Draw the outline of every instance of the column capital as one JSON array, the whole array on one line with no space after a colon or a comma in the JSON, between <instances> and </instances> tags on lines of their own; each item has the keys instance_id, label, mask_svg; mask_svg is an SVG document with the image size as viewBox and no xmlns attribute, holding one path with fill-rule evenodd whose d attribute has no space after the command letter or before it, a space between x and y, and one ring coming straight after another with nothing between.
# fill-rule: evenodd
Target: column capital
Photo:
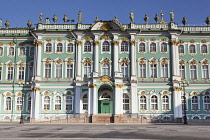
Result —
<instances>
[{"instance_id":1,"label":"column capital","mask_svg":"<svg viewBox=\"0 0 210 140\"><path fill-rule=\"evenodd\" d=\"M80 46L82 45L82 42L81 41L77 41L77 45Z\"/></svg>"},{"instance_id":2,"label":"column capital","mask_svg":"<svg viewBox=\"0 0 210 140\"><path fill-rule=\"evenodd\" d=\"M98 46L99 42L100 41L94 41L94 45L97 46Z\"/></svg>"},{"instance_id":3,"label":"column capital","mask_svg":"<svg viewBox=\"0 0 210 140\"><path fill-rule=\"evenodd\" d=\"M130 41L131 45L134 46L135 46L135 41Z\"/></svg>"},{"instance_id":4,"label":"column capital","mask_svg":"<svg viewBox=\"0 0 210 140\"><path fill-rule=\"evenodd\" d=\"M119 42L117 41L113 41L114 46L118 46L119 44Z\"/></svg>"}]
</instances>

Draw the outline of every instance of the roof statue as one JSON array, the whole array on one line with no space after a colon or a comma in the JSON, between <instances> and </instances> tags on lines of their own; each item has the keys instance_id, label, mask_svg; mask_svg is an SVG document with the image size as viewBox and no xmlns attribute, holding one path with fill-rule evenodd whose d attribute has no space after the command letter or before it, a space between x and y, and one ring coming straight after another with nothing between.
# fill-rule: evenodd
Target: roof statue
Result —
<instances>
[{"instance_id":1,"label":"roof statue","mask_svg":"<svg viewBox=\"0 0 210 140\"><path fill-rule=\"evenodd\" d=\"M69 21L69 20L66 14L64 14L64 18L63 19L65 25L67 21L68 23Z\"/></svg>"},{"instance_id":2,"label":"roof statue","mask_svg":"<svg viewBox=\"0 0 210 140\"><path fill-rule=\"evenodd\" d=\"M50 24L50 19L48 18L45 19L45 24Z\"/></svg>"},{"instance_id":3,"label":"roof statue","mask_svg":"<svg viewBox=\"0 0 210 140\"><path fill-rule=\"evenodd\" d=\"M38 22L42 24L43 17L43 13L41 12L40 11L39 19L41 20Z\"/></svg>"},{"instance_id":4,"label":"roof statue","mask_svg":"<svg viewBox=\"0 0 210 140\"><path fill-rule=\"evenodd\" d=\"M54 23L55 25L58 19L55 13L52 19Z\"/></svg>"},{"instance_id":5,"label":"roof statue","mask_svg":"<svg viewBox=\"0 0 210 140\"><path fill-rule=\"evenodd\" d=\"M10 24L9 20L6 20L5 25L7 29L9 29L7 28L11 25Z\"/></svg>"},{"instance_id":6,"label":"roof statue","mask_svg":"<svg viewBox=\"0 0 210 140\"><path fill-rule=\"evenodd\" d=\"M185 27L188 21L185 16L184 18L183 16L182 24L183 23Z\"/></svg>"},{"instance_id":7,"label":"roof statue","mask_svg":"<svg viewBox=\"0 0 210 140\"><path fill-rule=\"evenodd\" d=\"M2 19L0 19L0 28L2 28Z\"/></svg>"},{"instance_id":8,"label":"roof statue","mask_svg":"<svg viewBox=\"0 0 210 140\"><path fill-rule=\"evenodd\" d=\"M133 24L134 24L134 14L132 10L130 13L130 23Z\"/></svg>"},{"instance_id":9,"label":"roof statue","mask_svg":"<svg viewBox=\"0 0 210 140\"><path fill-rule=\"evenodd\" d=\"M97 16L96 19L92 22L95 23L100 21L102 21L98 19L98 18Z\"/></svg>"},{"instance_id":10,"label":"roof statue","mask_svg":"<svg viewBox=\"0 0 210 140\"><path fill-rule=\"evenodd\" d=\"M174 14L172 10L170 12L170 22L173 23L174 21Z\"/></svg>"},{"instance_id":11,"label":"roof statue","mask_svg":"<svg viewBox=\"0 0 210 140\"><path fill-rule=\"evenodd\" d=\"M146 24L148 24L148 22L150 18L149 19L148 14L145 14L144 21L145 19Z\"/></svg>"},{"instance_id":12,"label":"roof statue","mask_svg":"<svg viewBox=\"0 0 210 140\"><path fill-rule=\"evenodd\" d=\"M160 16L159 18L157 13L154 18L155 22L156 20L156 25L160 19Z\"/></svg>"},{"instance_id":13,"label":"roof statue","mask_svg":"<svg viewBox=\"0 0 210 140\"><path fill-rule=\"evenodd\" d=\"M28 28L31 28L32 25L32 21L30 20L29 19L27 24Z\"/></svg>"},{"instance_id":14,"label":"roof statue","mask_svg":"<svg viewBox=\"0 0 210 140\"><path fill-rule=\"evenodd\" d=\"M205 21L208 26L209 26L210 22L210 18L209 15L206 19L206 21Z\"/></svg>"},{"instance_id":15,"label":"roof statue","mask_svg":"<svg viewBox=\"0 0 210 140\"><path fill-rule=\"evenodd\" d=\"M119 19L118 21L117 16L114 16L114 17L113 21L117 23L119 23Z\"/></svg>"},{"instance_id":16,"label":"roof statue","mask_svg":"<svg viewBox=\"0 0 210 140\"><path fill-rule=\"evenodd\" d=\"M78 24L82 24L82 13L83 12L79 11L78 16Z\"/></svg>"}]
</instances>

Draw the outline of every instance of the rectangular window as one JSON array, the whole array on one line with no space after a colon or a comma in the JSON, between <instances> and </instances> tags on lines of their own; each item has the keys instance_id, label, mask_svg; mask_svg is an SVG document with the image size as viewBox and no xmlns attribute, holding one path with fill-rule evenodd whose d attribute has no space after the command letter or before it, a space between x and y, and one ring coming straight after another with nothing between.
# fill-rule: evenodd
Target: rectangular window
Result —
<instances>
[{"instance_id":1,"label":"rectangular window","mask_svg":"<svg viewBox=\"0 0 210 140\"><path fill-rule=\"evenodd\" d=\"M18 97L17 100L16 110L22 110L23 102L23 98L22 97Z\"/></svg>"},{"instance_id":2,"label":"rectangular window","mask_svg":"<svg viewBox=\"0 0 210 140\"><path fill-rule=\"evenodd\" d=\"M32 79L33 73L33 66L29 66L29 81L33 80Z\"/></svg>"},{"instance_id":3,"label":"rectangular window","mask_svg":"<svg viewBox=\"0 0 210 140\"><path fill-rule=\"evenodd\" d=\"M12 80L13 78L13 67L10 67L9 65L8 70L7 80Z\"/></svg>"},{"instance_id":4,"label":"rectangular window","mask_svg":"<svg viewBox=\"0 0 210 140\"><path fill-rule=\"evenodd\" d=\"M45 64L45 78L51 78L51 64Z\"/></svg>"},{"instance_id":5,"label":"rectangular window","mask_svg":"<svg viewBox=\"0 0 210 140\"><path fill-rule=\"evenodd\" d=\"M202 78L205 79L209 79L209 70L208 65L202 65Z\"/></svg>"},{"instance_id":6,"label":"rectangular window","mask_svg":"<svg viewBox=\"0 0 210 140\"><path fill-rule=\"evenodd\" d=\"M12 98L8 97L6 99L6 110L11 110L11 99Z\"/></svg>"},{"instance_id":7,"label":"rectangular window","mask_svg":"<svg viewBox=\"0 0 210 140\"><path fill-rule=\"evenodd\" d=\"M19 67L19 80L24 80L24 67Z\"/></svg>"},{"instance_id":8,"label":"rectangular window","mask_svg":"<svg viewBox=\"0 0 210 140\"><path fill-rule=\"evenodd\" d=\"M56 64L56 78L62 78L62 64Z\"/></svg>"},{"instance_id":9,"label":"rectangular window","mask_svg":"<svg viewBox=\"0 0 210 140\"><path fill-rule=\"evenodd\" d=\"M73 64L67 64L67 78L72 78L73 76Z\"/></svg>"},{"instance_id":10,"label":"rectangular window","mask_svg":"<svg viewBox=\"0 0 210 140\"><path fill-rule=\"evenodd\" d=\"M166 78L168 77L168 64L161 64L161 77Z\"/></svg>"},{"instance_id":11,"label":"rectangular window","mask_svg":"<svg viewBox=\"0 0 210 140\"><path fill-rule=\"evenodd\" d=\"M141 78L146 78L146 64L140 64L139 67L139 71L140 69L139 73L140 71L139 76Z\"/></svg>"},{"instance_id":12,"label":"rectangular window","mask_svg":"<svg viewBox=\"0 0 210 140\"><path fill-rule=\"evenodd\" d=\"M31 47L30 50L30 54L28 55L33 56L34 56L34 47Z\"/></svg>"},{"instance_id":13,"label":"rectangular window","mask_svg":"<svg viewBox=\"0 0 210 140\"><path fill-rule=\"evenodd\" d=\"M0 80L2 80L2 67L0 65Z\"/></svg>"},{"instance_id":14,"label":"rectangular window","mask_svg":"<svg viewBox=\"0 0 210 140\"><path fill-rule=\"evenodd\" d=\"M181 95L182 106L182 110L184 110L184 98L186 97L182 96ZM187 109L187 98L186 100L186 111Z\"/></svg>"},{"instance_id":15,"label":"rectangular window","mask_svg":"<svg viewBox=\"0 0 210 140\"><path fill-rule=\"evenodd\" d=\"M185 79L185 66L183 65L181 65L179 66L181 79Z\"/></svg>"},{"instance_id":16,"label":"rectangular window","mask_svg":"<svg viewBox=\"0 0 210 140\"><path fill-rule=\"evenodd\" d=\"M150 69L151 77L152 78L157 78L157 64L152 64L150 65L151 67L151 71Z\"/></svg>"},{"instance_id":17,"label":"rectangular window","mask_svg":"<svg viewBox=\"0 0 210 140\"><path fill-rule=\"evenodd\" d=\"M145 96L141 96L140 99L140 110L146 110L147 109L146 104L146 97Z\"/></svg>"},{"instance_id":18,"label":"rectangular window","mask_svg":"<svg viewBox=\"0 0 210 140\"><path fill-rule=\"evenodd\" d=\"M197 71L196 73L197 69L196 71L196 65L191 65L190 68L190 78L193 79L197 79Z\"/></svg>"}]
</instances>

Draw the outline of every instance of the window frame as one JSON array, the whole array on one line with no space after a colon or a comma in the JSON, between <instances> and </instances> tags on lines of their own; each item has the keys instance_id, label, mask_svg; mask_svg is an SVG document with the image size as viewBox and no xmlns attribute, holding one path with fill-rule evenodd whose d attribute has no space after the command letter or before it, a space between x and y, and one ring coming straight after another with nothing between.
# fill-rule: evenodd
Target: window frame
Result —
<instances>
[{"instance_id":1,"label":"window frame","mask_svg":"<svg viewBox=\"0 0 210 140\"><path fill-rule=\"evenodd\" d=\"M111 43L108 41L106 40L102 42L101 45L101 52L104 53L110 53L111 49ZM105 44L103 43L108 43L108 45L106 44L106 46L103 45ZM104 51L104 47L107 47L105 49ZM106 50L108 47L108 51Z\"/></svg>"},{"instance_id":2,"label":"window frame","mask_svg":"<svg viewBox=\"0 0 210 140\"><path fill-rule=\"evenodd\" d=\"M147 110L147 106L148 108L147 103L147 97L145 95L141 95L139 98L139 109L142 110ZM144 100L141 100L143 96L144 98L145 96ZM142 108L141 106L142 104ZM141 102L142 101L144 102Z\"/></svg>"},{"instance_id":3,"label":"window frame","mask_svg":"<svg viewBox=\"0 0 210 140\"><path fill-rule=\"evenodd\" d=\"M203 95L203 110L210 110L210 96L209 95L205 95L204 97ZM207 103L205 97L208 97L208 101Z\"/></svg>"},{"instance_id":4,"label":"window frame","mask_svg":"<svg viewBox=\"0 0 210 140\"><path fill-rule=\"evenodd\" d=\"M2 46L0 46L0 57L3 57L4 55L4 47Z\"/></svg>"},{"instance_id":5,"label":"window frame","mask_svg":"<svg viewBox=\"0 0 210 140\"><path fill-rule=\"evenodd\" d=\"M198 79L198 74L197 73L198 71L197 64L192 64L194 65L189 65L189 70L190 74L189 72L190 76L190 79ZM191 66L195 66L195 69L192 69ZM191 74L194 73L194 75ZM193 77L194 76L196 77Z\"/></svg>"},{"instance_id":6,"label":"window frame","mask_svg":"<svg viewBox=\"0 0 210 140\"><path fill-rule=\"evenodd\" d=\"M156 63L152 64L150 64L150 78L157 78L158 76L158 64ZM156 65L156 70L155 72L155 67L153 66L152 68L152 65ZM155 74L156 72L156 76L151 74Z\"/></svg>"},{"instance_id":7,"label":"window frame","mask_svg":"<svg viewBox=\"0 0 210 140\"><path fill-rule=\"evenodd\" d=\"M51 100L50 96L46 95L48 96L44 96L43 99L43 110L48 111L52 110L51 109ZM45 98L49 97L48 98L48 99ZM48 102L47 103L47 101L48 101Z\"/></svg>"},{"instance_id":8,"label":"window frame","mask_svg":"<svg viewBox=\"0 0 210 140\"><path fill-rule=\"evenodd\" d=\"M128 41L123 41L119 44L121 44L120 47L120 52L123 53L129 53L129 45Z\"/></svg>"},{"instance_id":9,"label":"window frame","mask_svg":"<svg viewBox=\"0 0 210 140\"><path fill-rule=\"evenodd\" d=\"M162 42L160 48L160 52L163 53L167 53L168 51L168 44L166 42ZM165 44L165 46L162 45Z\"/></svg>"},{"instance_id":10,"label":"window frame","mask_svg":"<svg viewBox=\"0 0 210 140\"><path fill-rule=\"evenodd\" d=\"M168 95L163 95L165 96L162 96L162 110L170 110L170 99ZM167 99L165 98L164 97L167 97Z\"/></svg>"},{"instance_id":11,"label":"window frame","mask_svg":"<svg viewBox=\"0 0 210 140\"><path fill-rule=\"evenodd\" d=\"M62 54L64 49L63 48L64 44L63 46L63 43L59 42L56 44L56 51L54 51L58 54Z\"/></svg>"},{"instance_id":12,"label":"window frame","mask_svg":"<svg viewBox=\"0 0 210 140\"><path fill-rule=\"evenodd\" d=\"M26 47L22 46L20 46L19 49L19 56L22 57L26 56Z\"/></svg>"},{"instance_id":13,"label":"window frame","mask_svg":"<svg viewBox=\"0 0 210 140\"><path fill-rule=\"evenodd\" d=\"M24 107L24 97L20 96L22 97L18 96L16 99L16 111L23 111ZM17 100L20 99L22 100Z\"/></svg>"},{"instance_id":14,"label":"window frame","mask_svg":"<svg viewBox=\"0 0 210 140\"><path fill-rule=\"evenodd\" d=\"M151 42L150 44L149 51L151 53L157 53L157 44L155 42ZM154 44L154 46L151 45Z\"/></svg>"},{"instance_id":15,"label":"window frame","mask_svg":"<svg viewBox=\"0 0 210 140\"><path fill-rule=\"evenodd\" d=\"M200 47L200 53L203 54L208 54L208 45L206 44L202 44ZM203 46L206 46L206 52L203 52Z\"/></svg>"},{"instance_id":16,"label":"window frame","mask_svg":"<svg viewBox=\"0 0 210 140\"><path fill-rule=\"evenodd\" d=\"M82 97L82 110L84 111L88 111L89 106L88 103L88 94L84 94ZM84 98L85 97L87 98ZM84 101L85 101L85 102L84 103Z\"/></svg>"},{"instance_id":17,"label":"window frame","mask_svg":"<svg viewBox=\"0 0 210 140\"><path fill-rule=\"evenodd\" d=\"M74 53L74 47L75 49L74 44L75 43L70 42L68 44L67 42L66 48L66 52L67 54L71 54ZM72 46L69 46L69 44L72 44ZM73 51L68 51L71 50ZM70 49L69 50L69 48L70 48Z\"/></svg>"},{"instance_id":18,"label":"window frame","mask_svg":"<svg viewBox=\"0 0 210 140\"><path fill-rule=\"evenodd\" d=\"M123 96L122 98L123 110L124 113L129 113L130 111L130 97L127 93L123 93L122 97Z\"/></svg>"},{"instance_id":19,"label":"window frame","mask_svg":"<svg viewBox=\"0 0 210 140\"><path fill-rule=\"evenodd\" d=\"M199 100L199 96L192 96L191 99L191 110L200 110L200 105L199 107L200 101ZM192 98L195 98L193 97L197 98L197 103L194 103L196 100ZM194 106L197 106L195 109Z\"/></svg>"},{"instance_id":20,"label":"window frame","mask_svg":"<svg viewBox=\"0 0 210 140\"><path fill-rule=\"evenodd\" d=\"M54 102L55 100L54 105L54 110L59 111L63 110L62 109L62 99L60 95L56 95L54 98Z\"/></svg>"},{"instance_id":21,"label":"window frame","mask_svg":"<svg viewBox=\"0 0 210 140\"><path fill-rule=\"evenodd\" d=\"M189 50L188 49L189 53L190 54L196 54L197 53L196 46L197 45L191 44L190 44L188 48ZM192 50L192 46L194 46L194 50Z\"/></svg>"},{"instance_id":22,"label":"window frame","mask_svg":"<svg viewBox=\"0 0 210 140\"><path fill-rule=\"evenodd\" d=\"M146 51L146 43L142 42L140 42L138 47L138 52L141 53L145 53ZM142 44L144 44L144 49L144 51L140 51L142 50L139 48L143 47L143 46L139 46Z\"/></svg>"},{"instance_id":23,"label":"window frame","mask_svg":"<svg viewBox=\"0 0 210 140\"><path fill-rule=\"evenodd\" d=\"M91 41L85 41L83 47L83 53L92 53L92 46L93 46ZM86 44L87 43L89 44Z\"/></svg>"},{"instance_id":24,"label":"window frame","mask_svg":"<svg viewBox=\"0 0 210 140\"><path fill-rule=\"evenodd\" d=\"M153 110L158 110L159 109L158 102L159 104L158 97L157 95L156 95L151 95L150 100L150 109ZM154 101L153 97L156 97ZM154 102L155 101L157 102Z\"/></svg>"},{"instance_id":25,"label":"window frame","mask_svg":"<svg viewBox=\"0 0 210 140\"><path fill-rule=\"evenodd\" d=\"M74 102L73 97L72 95L66 95L65 100L65 110L70 112L74 110L73 107L74 107L73 104L73 100ZM67 106L70 106L70 110L69 107L67 110ZM67 98L70 97L70 99ZM69 102L66 101L69 100Z\"/></svg>"},{"instance_id":26,"label":"window frame","mask_svg":"<svg viewBox=\"0 0 210 140\"><path fill-rule=\"evenodd\" d=\"M209 69L209 64L201 64L201 69L202 75L202 79L209 79L209 72L210 74ZM204 69L203 66L206 66L208 68L206 69ZM206 72L203 71L205 70ZM206 76L206 74L207 74L207 75Z\"/></svg>"},{"instance_id":27,"label":"window frame","mask_svg":"<svg viewBox=\"0 0 210 140\"><path fill-rule=\"evenodd\" d=\"M178 53L181 54L185 54L185 46L182 44L178 46ZM180 49L181 46L182 46L184 47ZM179 52L182 51L183 50L183 52Z\"/></svg>"}]
</instances>

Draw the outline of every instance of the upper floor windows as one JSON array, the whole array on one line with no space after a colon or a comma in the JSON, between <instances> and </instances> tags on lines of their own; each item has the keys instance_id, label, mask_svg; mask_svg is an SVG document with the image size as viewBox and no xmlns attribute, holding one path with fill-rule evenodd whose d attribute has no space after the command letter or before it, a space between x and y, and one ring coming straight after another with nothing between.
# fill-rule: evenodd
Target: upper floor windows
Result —
<instances>
[{"instance_id":1,"label":"upper floor windows","mask_svg":"<svg viewBox=\"0 0 210 140\"><path fill-rule=\"evenodd\" d=\"M72 49L74 48L72 43L69 43L67 46L67 53L73 53L74 50Z\"/></svg>"},{"instance_id":2,"label":"upper floor windows","mask_svg":"<svg viewBox=\"0 0 210 140\"><path fill-rule=\"evenodd\" d=\"M156 43L151 43L150 46L150 52L156 52Z\"/></svg>"},{"instance_id":3,"label":"upper floor windows","mask_svg":"<svg viewBox=\"0 0 210 140\"><path fill-rule=\"evenodd\" d=\"M195 45L190 45L189 48L189 53L192 54L190 53L195 54L196 53L196 49Z\"/></svg>"},{"instance_id":4,"label":"upper floor windows","mask_svg":"<svg viewBox=\"0 0 210 140\"><path fill-rule=\"evenodd\" d=\"M195 65L190 65L190 78L193 79L197 79L197 66Z\"/></svg>"},{"instance_id":5,"label":"upper floor windows","mask_svg":"<svg viewBox=\"0 0 210 140\"><path fill-rule=\"evenodd\" d=\"M26 47L20 47L20 54L18 55L23 56L25 56L25 51L26 53L25 48Z\"/></svg>"},{"instance_id":6,"label":"upper floor windows","mask_svg":"<svg viewBox=\"0 0 210 140\"><path fill-rule=\"evenodd\" d=\"M6 100L6 108L4 109L8 110L11 110L12 105L11 98L12 97L7 97Z\"/></svg>"},{"instance_id":7,"label":"upper floor windows","mask_svg":"<svg viewBox=\"0 0 210 140\"><path fill-rule=\"evenodd\" d=\"M51 78L51 64L45 64L45 78Z\"/></svg>"},{"instance_id":8,"label":"upper floor windows","mask_svg":"<svg viewBox=\"0 0 210 140\"><path fill-rule=\"evenodd\" d=\"M102 71L101 75L106 75L110 76L110 65L108 63L104 63L101 65Z\"/></svg>"},{"instance_id":9,"label":"upper floor windows","mask_svg":"<svg viewBox=\"0 0 210 140\"><path fill-rule=\"evenodd\" d=\"M84 52L91 52L91 45L90 41L86 41L84 45Z\"/></svg>"},{"instance_id":10,"label":"upper floor windows","mask_svg":"<svg viewBox=\"0 0 210 140\"><path fill-rule=\"evenodd\" d=\"M150 64L150 77L153 78L157 78L157 64Z\"/></svg>"},{"instance_id":11,"label":"upper floor windows","mask_svg":"<svg viewBox=\"0 0 210 140\"><path fill-rule=\"evenodd\" d=\"M3 56L3 47L0 47L0 57Z\"/></svg>"},{"instance_id":12,"label":"upper floor windows","mask_svg":"<svg viewBox=\"0 0 210 140\"><path fill-rule=\"evenodd\" d=\"M30 47L30 54L28 55L33 56L34 56L34 47Z\"/></svg>"},{"instance_id":13,"label":"upper floor windows","mask_svg":"<svg viewBox=\"0 0 210 140\"><path fill-rule=\"evenodd\" d=\"M62 53L63 49L63 44L62 43L58 43L57 46L56 52L58 53Z\"/></svg>"},{"instance_id":14,"label":"upper floor windows","mask_svg":"<svg viewBox=\"0 0 210 140\"><path fill-rule=\"evenodd\" d=\"M47 43L46 45L45 52L52 52L52 44L51 43Z\"/></svg>"},{"instance_id":15,"label":"upper floor windows","mask_svg":"<svg viewBox=\"0 0 210 140\"><path fill-rule=\"evenodd\" d=\"M201 48L201 53L208 53L207 46L208 45L202 45Z\"/></svg>"},{"instance_id":16,"label":"upper floor windows","mask_svg":"<svg viewBox=\"0 0 210 140\"><path fill-rule=\"evenodd\" d=\"M73 64L67 64L66 68L67 74L67 78L72 78L73 76Z\"/></svg>"},{"instance_id":17,"label":"upper floor windows","mask_svg":"<svg viewBox=\"0 0 210 140\"><path fill-rule=\"evenodd\" d=\"M128 64L126 63L122 63L121 66L121 70L123 78L124 77L128 77L128 71L129 73L128 68Z\"/></svg>"},{"instance_id":18,"label":"upper floor windows","mask_svg":"<svg viewBox=\"0 0 210 140\"><path fill-rule=\"evenodd\" d=\"M209 65L203 64L205 65L200 66L202 67L202 79L209 79Z\"/></svg>"},{"instance_id":19,"label":"upper floor windows","mask_svg":"<svg viewBox=\"0 0 210 140\"><path fill-rule=\"evenodd\" d=\"M23 66L19 66L19 72L18 79L20 80L24 80L24 79L25 73L24 75L25 71L25 67Z\"/></svg>"},{"instance_id":20,"label":"upper floor windows","mask_svg":"<svg viewBox=\"0 0 210 140\"><path fill-rule=\"evenodd\" d=\"M91 64L89 63L85 63L84 66L84 77L88 77L91 71Z\"/></svg>"},{"instance_id":21,"label":"upper floor windows","mask_svg":"<svg viewBox=\"0 0 210 140\"><path fill-rule=\"evenodd\" d=\"M128 43L125 41L124 40L121 44L121 52L128 52Z\"/></svg>"},{"instance_id":22,"label":"upper floor windows","mask_svg":"<svg viewBox=\"0 0 210 140\"><path fill-rule=\"evenodd\" d=\"M7 75L7 80L13 80L13 75L14 71L13 73L14 68L13 70L14 67L12 66L8 66Z\"/></svg>"},{"instance_id":23,"label":"upper floor windows","mask_svg":"<svg viewBox=\"0 0 210 140\"><path fill-rule=\"evenodd\" d=\"M139 52L145 52L146 51L145 47L145 43L140 43L139 46Z\"/></svg>"},{"instance_id":24,"label":"upper floor windows","mask_svg":"<svg viewBox=\"0 0 210 140\"><path fill-rule=\"evenodd\" d=\"M184 46L183 45L179 45L178 48L178 52L182 54L184 54Z\"/></svg>"},{"instance_id":25,"label":"upper floor windows","mask_svg":"<svg viewBox=\"0 0 210 140\"><path fill-rule=\"evenodd\" d=\"M56 78L62 78L62 64L60 63L58 64L57 62L56 67Z\"/></svg>"},{"instance_id":26,"label":"upper floor windows","mask_svg":"<svg viewBox=\"0 0 210 140\"><path fill-rule=\"evenodd\" d=\"M109 52L110 50L110 45L108 41L104 41L102 45L102 52Z\"/></svg>"},{"instance_id":27,"label":"upper floor windows","mask_svg":"<svg viewBox=\"0 0 210 140\"><path fill-rule=\"evenodd\" d=\"M10 47L9 50L9 56L14 56L14 47Z\"/></svg>"},{"instance_id":28,"label":"upper floor windows","mask_svg":"<svg viewBox=\"0 0 210 140\"><path fill-rule=\"evenodd\" d=\"M162 43L161 46L161 52L167 52L167 44L166 43Z\"/></svg>"}]
</instances>

